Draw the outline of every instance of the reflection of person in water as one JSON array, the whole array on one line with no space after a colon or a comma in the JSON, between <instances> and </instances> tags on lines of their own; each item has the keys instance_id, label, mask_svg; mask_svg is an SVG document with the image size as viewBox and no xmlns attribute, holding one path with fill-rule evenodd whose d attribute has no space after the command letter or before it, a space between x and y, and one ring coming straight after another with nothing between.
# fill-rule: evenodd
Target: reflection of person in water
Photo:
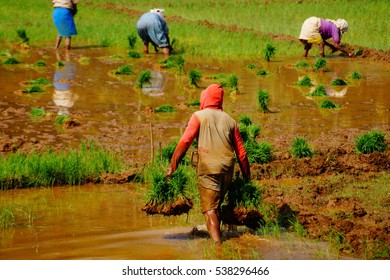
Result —
<instances>
[{"instance_id":1,"label":"reflection of person in water","mask_svg":"<svg viewBox=\"0 0 390 280\"><path fill-rule=\"evenodd\" d=\"M61 115L69 115L68 109L72 107L78 98L78 96L72 92L71 88L71 84L74 78L76 69L76 63L72 62L67 57L67 61L64 62L64 66L57 68L54 74L53 83L55 88L53 96L53 102L57 105L59 109L58 114Z\"/></svg>"}]
</instances>

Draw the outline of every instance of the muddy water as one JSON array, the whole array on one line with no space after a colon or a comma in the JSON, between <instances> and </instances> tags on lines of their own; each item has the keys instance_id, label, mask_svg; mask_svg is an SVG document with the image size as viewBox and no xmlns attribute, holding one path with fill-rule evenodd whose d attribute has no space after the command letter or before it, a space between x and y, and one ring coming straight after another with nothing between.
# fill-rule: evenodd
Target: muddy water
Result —
<instances>
[{"instance_id":1,"label":"muddy water","mask_svg":"<svg viewBox=\"0 0 390 280\"><path fill-rule=\"evenodd\" d=\"M142 160L149 160L153 151L179 137L195 107L188 107L183 104L199 99L199 94L207 85L216 81L213 77L219 74L236 74L239 79L239 94L232 94L227 90L223 109L236 118L245 113L262 127L261 138L275 144L282 137L284 142L299 134L315 138L323 133L338 129L356 129L365 130L378 129L389 123L390 109L390 71L384 66L356 59L336 58L328 59L328 67L331 71L314 73L292 67L301 58L280 58L270 63L255 61L218 61L186 58L186 70L199 69L203 75L199 90L188 86L187 75L180 75L171 69L162 69L158 62L163 56L153 54L146 58L138 59L126 59L126 53L102 49L79 49L71 50L68 56L63 52L55 53L52 49L31 50L22 54L12 50L21 64L15 65L0 65L0 128L4 136L15 137L23 136L26 143L57 147L65 145L77 147L82 139L90 138L121 153L130 164L136 165ZM214 257L207 239L201 237L189 238L192 226L203 223L202 217L194 211L187 217L172 218L149 217L139 210L143 202L135 185L105 185L43 189L1 191L1 203L8 205L11 200L24 222L11 229L1 231L0 259L209 259ZM286 259L300 259L335 258L323 243L310 244L287 237L277 240L269 240L256 236L244 234L239 237L227 238L225 256L238 255L245 258ZM334 110L320 110L316 99L307 95L314 88L298 87L294 85L303 75L309 75L313 83L326 85L329 98L340 107ZM67 114L79 122L79 126L67 128L54 124L53 119L31 117L29 113L32 107L41 107L53 115ZM52 81L43 94L23 94L24 82L42 77ZM257 93L261 88L270 93L270 109L273 113L264 115L258 111ZM154 79L143 91L135 86L137 76L144 70L152 71ZM113 75L112 71L124 64L131 64L135 75ZM159 105L173 105L178 112L172 113L149 113ZM349 81L349 86L330 87L329 82L338 77ZM345 78L354 71L358 72L364 77L358 81L352 81ZM48 67L31 67L37 60L44 60ZM236 243L244 250L255 248L242 254L235 251ZM64 61L66 66L58 68L53 65L58 60ZM255 74L262 69L270 74L264 77ZM256 65L256 69L250 69L246 66L252 63ZM317 58L309 58L308 63L314 63ZM82 58L88 58L90 63L83 63Z\"/></svg>"}]
</instances>

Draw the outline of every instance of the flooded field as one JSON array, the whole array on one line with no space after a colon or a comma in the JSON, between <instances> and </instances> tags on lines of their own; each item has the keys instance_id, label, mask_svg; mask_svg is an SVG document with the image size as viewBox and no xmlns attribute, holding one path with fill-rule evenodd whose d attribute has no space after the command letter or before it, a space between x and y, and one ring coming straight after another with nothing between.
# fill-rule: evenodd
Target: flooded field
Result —
<instances>
[{"instance_id":1,"label":"flooded field","mask_svg":"<svg viewBox=\"0 0 390 280\"><path fill-rule=\"evenodd\" d=\"M161 66L162 54L154 54L138 59L129 58L126 53L117 53L111 49L77 48L68 53L47 49L31 50L21 53L11 50L21 63L13 65L0 65L0 131L0 154L5 155L13 151L39 150L48 147L59 150L69 147L78 147L83 139L92 139L105 147L119 152L130 166L137 167L150 160L153 152L179 138L192 113L199 107L186 105L200 98L200 92L210 84L218 81L218 74L237 75L239 92L232 94L226 87L224 109L236 119L245 114L261 127L260 140L270 142L274 147L276 158L275 166L288 166L300 171L286 154L293 139L302 135L326 158L326 151L343 150L345 167L335 168L334 173L354 173L388 171L389 154L379 155L381 161L353 155L353 142L355 137L366 131L381 130L389 137L390 99L390 71L388 66L362 60L337 57L327 59L327 71L311 71L293 66L302 58L294 57L279 57L268 63L260 61L220 61L198 58L186 59L184 74ZM209 240L201 235L190 235L192 228L204 222L197 208L190 211L190 215L171 218L146 215L141 209L145 191L139 190L136 184L112 184L42 189L9 190L0 192L0 203L8 203L12 198L15 208L23 212L27 225L0 231L0 259L212 259L216 258L269 259L326 259L343 258L332 252L324 242L312 242L294 239L287 234L278 239L267 239L244 231L235 236L225 232L226 247L223 255L216 255ZM322 214L323 209L318 209L317 197L327 194L319 192L310 202L285 199L285 203L299 207L313 238L320 238L313 229L315 222L307 220L312 211ZM316 85L325 85L328 96L339 108L333 109L319 109L318 98L308 96ZM24 93L27 81L44 78L51 82L41 93ZM270 114L264 114L258 108L257 93L261 88L270 94ZM383 229L383 237L388 241L389 211L376 212L369 217L382 216L376 227ZM152 71L152 84L141 89L136 86L137 75L146 70ZM198 89L189 85L188 72L192 69L200 70L203 76ZM254 166L252 174L255 179L267 182L267 166ZM134 75L114 75L112 71L125 64L131 65ZM172 113L155 113L155 108L162 105L172 105L177 111ZM73 121L65 125L56 124L53 119L59 115L69 115ZM306 74L315 85L310 88L295 85ZM45 117L33 117L30 113L33 108L42 108L50 114ZM280 194L270 188L267 199L281 203ZM349 83L344 86L330 86L331 81L340 77ZM352 80L348 78L353 71L362 75L361 80ZM347 209L356 211L356 200L349 203ZM39 59L47 64L43 67L33 66ZM303 169L316 168L312 161ZM307 62L312 65L318 58L308 58ZM301 190L306 187L297 182L294 186ZM266 70L267 76L258 75L259 70ZM65 66L54 66L57 61L63 61ZM368 236L376 230L370 224ZM313 174L302 171L299 177ZM332 207L342 206L336 200ZM317 223L331 223L320 219ZM280 184L271 181L271 187ZM313 189L319 183L312 183Z\"/></svg>"}]
</instances>

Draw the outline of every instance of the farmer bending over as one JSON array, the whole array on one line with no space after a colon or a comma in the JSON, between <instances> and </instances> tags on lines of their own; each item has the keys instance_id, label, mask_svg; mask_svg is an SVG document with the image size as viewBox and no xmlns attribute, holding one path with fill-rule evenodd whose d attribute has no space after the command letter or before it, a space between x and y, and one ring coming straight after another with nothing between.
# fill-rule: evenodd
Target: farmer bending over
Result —
<instances>
[{"instance_id":1,"label":"farmer bending over","mask_svg":"<svg viewBox=\"0 0 390 280\"><path fill-rule=\"evenodd\" d=\"M342 34L348 31L348 23L343 19L337 19L336 21L329 19L325 19L314 17L310 17L303 22L299 39L304 46L304 57L307 57L308 53L311 48L313 44L318 44L319 46L321 56L324 57L324 47L325 45L332 49L332 52L336 52L338 50L342 52L350 57L353 57L353 53L351 53L346 50L340 45ZM332 38L334 45L330 44L325 40Z\"/></svg>"},{"instance_id":2,"label":"farmer bending over","mask_svg":"<svg viewBox=\"0 0 390 280\"><path fill-rule=\"evenodd\" d=\"M169 33L169 29L165 19L163 15L164 11L163 9L153 9L149 11L151 12L144 13L139 19L136 25L137 31L144 44L143 48L143 52L148 55L149 51L149 42L153 45L156 52L159 50L156 48L162 48L165 56L169 56L171 52L172 48L170 45Z\"/></svg>"},{"instance_id":3,"label":"farmer bending over","mask_svg":"<svg viewBox=\"0 0 390 280\"><path fill-rule=\"evenodd\" d=\"M199 155L197 171L198 179L198 186L200 194L202 209L208 230L212 239L218 243L221 244L220 229L220 220L219 213L221 204L232 180L234 170L235 156L236 155L242 173L245 179L250 179L250 166L240 133L238 127L237 122L222 110L224 92L222 86L218 84L213 84L201 93L200 104L200 111L195 112L191 117L184 133L179 141L171 160L166 176L169 178L177 168L180 161L182 159L195 138L198 138L198 155Z\"/></svg>"}]
</instances>

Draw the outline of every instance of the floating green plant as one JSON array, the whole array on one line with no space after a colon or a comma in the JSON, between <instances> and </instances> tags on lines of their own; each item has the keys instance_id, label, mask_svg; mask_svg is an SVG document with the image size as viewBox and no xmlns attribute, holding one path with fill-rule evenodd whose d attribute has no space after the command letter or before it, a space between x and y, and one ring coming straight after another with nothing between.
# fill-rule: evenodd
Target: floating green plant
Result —
<instances>
[{"instance_id":1,"label":"floating green plant","mask_svg":"<svg viewBox=\"0 0 390 280\"><path fill-rule=\"evenodd\" d=\"M264 113L269 113L271 112L268 107L270 100L269 93L264 90L259 90L257 96L259 107L260 111Z\"/></svg>"},{"instance_id":2,"label":"floating green plant","mask_svg":"<svg viewBox=\"0 0 390 280\"><path fill-rule=\"evenodd\" d=\"M157 112L176 112L176 111L173 106L169 105L162 105L156 108L155 109L154 111Z\"/></svg>"},{"instance_id":3,"label":"floating green plant","mask_svg":"<svg viewBox=\"0 0 390 280\"><path fill-rule=\"evenodd\" d=\"M320 107L320 108L327 109L332 109L337 107L333 102L327 99L322 101L321 100Z\"/></svg>"},{"instance_id":4,"label":"floating green plant","mask_svg":"<svg viewBox=\"0 0 390 280\"><path fill-rule=\"evenodd\" d=\"M200 106L200 100L198 99L194 101L192 101L187 103L187 106Z\"/></svg>"},{"instance_id":5,"label":"floating green plant","mask_svg":"<svg viewBox=\"0 0 390 280\"><path fill-rule=\"evenodd\" d=\"M382 132L376 131L372 131L374 132L367 132L357 137L355 141L355 148L357 152L363 154L367 154L375 152L382 152L386 150L387 146L385 139L385 134Z\"/></svg>"},{"instance_id":6,"label":"floating green plant","mask_svg":"<svg viewBox=\"0 0 390 280\"><path fill-rule=\"evenodd\" d=\"M294 64L294 67L302 68L306 68L310 66L309 65L307 61L303 60L301 60Z\"/></svg>"},{"instance_id":7,"label":"floating green plant","mask_svg":"<svg viewBox=\"0 0 390 280\"><path fill-rule=\"evenodd\" d=\"M264 76L268 75L268 72L265 70L261 70L257 72L256 75L260 76Z\"/></svg>"},{"instance_id":8,"label":"floating green plant","mask_svg":"<svg viewBox=\"0 0 390 280\"><path fill-rule=\"evenodd\" d=\"M58 62L54 63L54 66L58 67L62 67L65 66L64 62L60 61L56 61Z\"/></svg>"},{"instance_id":9,"label":"floating green plant","mask_svg":"<svg viewBox=\"0 0 390 280\"><path fill-rule=\"evenodd\" d=\"M20 62L16 59L13 57L10 57L6 58L3 62L3 64L11 65L15 64L19 64Z\"/></svg>"},{"instance_id":10,"label":"floating green plant","mask_svg":"<svg viewBox=\"0 0 390 280\"><path fill-rule=\"evenodd\" d=\"M133 50L128 52L128 57L135 58L141 58L142 56L140 52L134 51Z\"/></svg>"},{"instance_id":11,"label":"floating green plant","mask_svg":"<svg viewBox=\"0 0 390 280\"><path fill-rule=\"evenodd\" d=\"M360 80L362 77L362 75L358 72L355 71L351 73L348 77L354 80Z\"/></svg>"},{"instance_id":12,"label":"floating green plant","mask_svg":"<svg viewBox=\"0 0 390 280\"><path fill-rule=\"evenodd\" d=\"M323 85L319 85L308 95L313 96L327 96L327 92L325 87Z\"/></svg>"},{"instance_id":13,"label":"floating green plant","mask_svg":"<svg viewBox=\"0 0 390 280\"><path fill-rule=\"evenodd\" d=\"M313 68L315 68L313 69L317 71L319 70L326 67L327 63L326 59L325 59L321 57L322 58L318 58L314 64Z\"/></svg>"},{"instance_id":14,"label":"floating green plant","mask_svg":"<svg viewBox=\"0 0 390 280\"><path fill-rule=\"evenodd\" d=\"M348 83L344 81L344 80L340 78L337 78L333 80L330 84L330 85L335 86L340 86L347 85Z\"/></svg>"},{"instance_id":15,"label":"floating green plant","mask_svg":"<svg viewBox=\"0 0 390 280\"><path fill-rule=\"evenodd\" d=\"M265 49L264 50L264 56L265 60L269 62L274 55L275 55L276 51L276 47L270 44L267 44Z\"/></svg>"},{"instance_id":16,"label":"floating green plant","mask_svg":"<svg viewBox=\"0 0 390 280\"><path fill-rule=\"evenodd\" d=\"M47 112L44 110L46 109L35 107L31 109L30 112L31 115L37 117L39 117L47 115Z\"/></svg>"},{"instance_id":17,"label":"floating green plant","mask_svg":"<svg viewBox=\"0 0 390 280\"><path fill-rule=\"evenodd\" d=\"M36 61L33 65L35 67L46 67L47 66L45 61L41 60Z\"/></svg>"},{"instance_id":18,"label":"floating green plant","mask_svg":"<svg viewBox=\"0 0 390 280\"><path fill-rule=\"evenodd\" d=\"M295 84L299 86L313 86L313 82L312 84L310 77L306 75L297 82Z\"/></svg>"},{"instance_id":19,"label":"floating green plant","mask_svg":"<svg viewBox=\"0 0 390 280\"><path fill-rule=\"evenodd\" d=\"M190 69L188 76L189 74L189 81L190 85L195 87L197 88L199 87L198 84L200 82L203 75L202 74L199 70L193 69L191 71Z\"/></svg>"},{"instance_id":20,"label":"floating green plant","mask_svg":"<svg viewBox=\"0 0 390 280\"><path fill-rule=\"evenodd\" d=\"M69 119L69 116L65 115L58 115L57 117L56 115L55 121L54 119L55 124L62 125Z\"/></svg>"},{"instance_id":21,"label":"floating green plant","mask_svg":"<svg viewBox=\"0 0 390 280\"><path fill-rule=\"evenodd\" d=\"M130 75L134 74L134 73L130 65L123 65L119 67L111 72L115 75Z\"/></svg>"},{"instance_id":22,"label":"floating green plant","mask_svg":"<svg viewBox=\"0 0 390 280\"><path fill-rule=\"evenodd\" d=\"M293 140L291 152L294 157L299 158L311 157L314 153L311 150L308 144L306 139L301 137L297 137Z\"/></svg>"},{"instance_id":23,"label":"floating green plant","mask_svg":"<svg viewBox=\"0 0 390 280\"><path fill-rule=\"evenodd\" d=\"M152 75L150 71L148 70L144 71L139 75L139 76L136 83L136 86L140 88L143 88L144 85L148 83L149 84L151 83Z\"/></svg>"},{"instance_id":24,"label":"floating green plant","mask_svg":"<svg viewBox=\"0 0 390 280\"><path fill-rule=\"evenodd\" d=\"M249 69L255 69L256 67L256 65L252 63L248 64L246 67Z\"/></svg>"},{"instance_id":25,"label":"floating green plant","mask_svg":"<svg viewBox=\"0 0 390 280\"><path fill-rule=\"evenodd\" d=\"M24 90L21 91L24 93L40 93L45 91L43 90L37 85L33 85L29 87L24 89Z\"/></svg>"},{"instance_id":26,"label":"floating green plant","mask_svg":"<svg viewBox=\"0 0 390 280\"><path fill-rule=\"evenodd\" d=\"M130 33L132 34L128 35L127 40L128 38L128 45L130 49L134 49L137 39L137 35L134 33Z\"/></svg>"}]
</instances>

